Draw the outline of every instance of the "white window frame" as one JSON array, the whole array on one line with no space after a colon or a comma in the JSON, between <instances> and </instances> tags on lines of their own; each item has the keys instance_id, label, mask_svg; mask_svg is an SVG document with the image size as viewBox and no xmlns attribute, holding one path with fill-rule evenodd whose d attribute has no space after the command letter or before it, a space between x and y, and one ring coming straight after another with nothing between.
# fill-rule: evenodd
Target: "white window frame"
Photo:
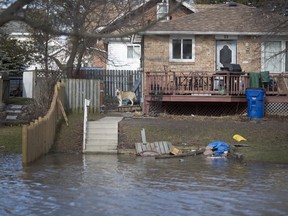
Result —
<instances>
[{"instance_id":1,"label":"white window frame","mask_svg":"<svg viewBox=\"0 0 288 216\"><path fill-rule=\"evenodd\" d=\"M276 39L269 39L271 40L267 40L263 42L262 41L261 48L261 69L262 71L267 70L265 67L265 43L274 42L281 42L281 52L286 49L288 49L288 47L286 47L286 42L288 42L288 40ZM286 56L284 56L288 54L284 53L278 54L281 55L280 71L269 71L272 73L280 73L287 72L286 69L288 70L288 68L286 68Z\"/></svg>"},{"instance_id":2,"label":"white window frame","mask_svg":"<svg viewBox=\"0 0 288 216\"><path fill-rule=\"evenodd\" d=\"M157 20L161 19L161 21L164 21L169 20L169 15L168 17L169 11L169 3L165 1L161 1L163 2L157 4ZM167 8L166 9L166 11L164 12L161 11L161 7Z\"/></svg>"},{"instance_id":3,"label":"white window frame","mask_svg":"<svg viewBox=\"0 0 288 216\"><path fill-rule=\"evenodd\" d=\"M170 36L169 43L169 61L172 62L195 62L195 36L193 35L189 35L191 36ZM186 40L184 39L188 40L192 40L192 57L191 59L187 59L183 57L183 40ZM176 39L181 40L181 59L174 59L173 56L173 40Z\"/></svg>"},{"instance_id":4,"label":"white window frame","mask_svg":"<svg viewBox=\"0 0 288 216\"><path fill-rule=\"evenodd\" d=\"M132 45L127 45L127 59L140 59L141 57L141 46L137 44L130 44ZM133 49L133 54L132 52L133 57L131 58L132 57L128 57L128 51L129 47L132 47ZM139 53L137 54L135 49L136 47L139 48Z\"/></svg>"}]
</instances>

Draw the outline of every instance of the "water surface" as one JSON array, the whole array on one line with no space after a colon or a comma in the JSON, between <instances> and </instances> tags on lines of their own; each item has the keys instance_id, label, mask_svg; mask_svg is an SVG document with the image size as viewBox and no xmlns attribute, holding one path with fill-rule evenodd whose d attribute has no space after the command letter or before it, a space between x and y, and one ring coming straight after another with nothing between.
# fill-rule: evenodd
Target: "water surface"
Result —
<instances>
[{"instance_id":1,"label":"water surface","mask_svg":"<svg viewBox=\"0 0 288 216\"><path fill-rule=\"evenodd\" d=\"M258 163L245 165L236 162L221 159L208 160L201 156L193 157L187 157L181 162L177 159L160 159L135 157L127 155L84 155L50 154L24 169L21 164L21 155L0 155L0 181L1 185L0 194L0 215L114 215L254 215L288 215L288 209L288 169L288 165L274 164L262 164Z\"/></svg>"}]
</instances>

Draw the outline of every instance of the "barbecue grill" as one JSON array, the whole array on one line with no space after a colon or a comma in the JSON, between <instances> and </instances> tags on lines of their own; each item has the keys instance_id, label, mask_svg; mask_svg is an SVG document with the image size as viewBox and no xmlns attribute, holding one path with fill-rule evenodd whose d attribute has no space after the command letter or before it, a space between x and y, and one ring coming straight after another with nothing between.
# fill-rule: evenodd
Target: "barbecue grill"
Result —
<instances>
[{"instance_id":1,"label":"barbecue grill","mask_svg":"<svg viewBox=\"0 0 288 216\"><path fill-rule=\"evenodd\" d=\"M240 64L225 64L223 68L222 66L220 69L222 71L219 71L220 73L227 72L225 73L230 72L236 73L234 72L243 73Z\"/></svg>"}]
</instances>

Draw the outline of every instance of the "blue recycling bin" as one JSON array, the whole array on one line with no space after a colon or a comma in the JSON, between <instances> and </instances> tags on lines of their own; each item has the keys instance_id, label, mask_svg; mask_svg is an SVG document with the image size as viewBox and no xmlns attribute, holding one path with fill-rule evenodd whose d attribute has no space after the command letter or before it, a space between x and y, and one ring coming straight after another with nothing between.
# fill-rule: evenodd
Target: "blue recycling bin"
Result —
<instances>
[{"instance_id":1,"label":"blue recycling bin","mask_svg":"<svg viewBox=\"0 0 288 216\"><path fill-rule=\"evenodd\" d=\"M261 89L246 89L247 108L248 113L248 117L253 118L263 118L264 116L264 108L265 104L264 100L265 94L265 90Z\"/></svg>"}]
</instances>

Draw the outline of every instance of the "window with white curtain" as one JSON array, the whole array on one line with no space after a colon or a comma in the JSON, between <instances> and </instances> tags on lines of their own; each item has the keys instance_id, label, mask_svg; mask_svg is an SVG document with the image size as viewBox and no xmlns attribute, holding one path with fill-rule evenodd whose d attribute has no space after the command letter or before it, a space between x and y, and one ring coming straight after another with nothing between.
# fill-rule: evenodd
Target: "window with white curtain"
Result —
<instances>
[{"instance_id":1,"label":"window with white curtain","mask_svg":"<svg viewBox=\"0 0 288 216\"><path fill-rule=\"evenodd\" d=\"M264 42L263 62L263 70L268 71L272 73L279 73L283 72L288 71L288 63L287 50L288 42L286 41L280 41L274 40L276 41L268 41Z\"/></svg>"}]
</instances>

